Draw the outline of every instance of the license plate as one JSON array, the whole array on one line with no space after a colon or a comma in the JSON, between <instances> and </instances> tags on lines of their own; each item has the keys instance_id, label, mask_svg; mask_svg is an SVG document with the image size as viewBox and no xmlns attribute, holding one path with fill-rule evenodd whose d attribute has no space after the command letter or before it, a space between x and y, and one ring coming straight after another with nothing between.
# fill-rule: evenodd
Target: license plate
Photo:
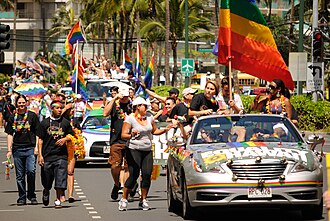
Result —
<instances>
[{"instance_id":1,"label":"license plate","mask_svg":"<svg viewBox=\"0 0 330 221\"><path fill-rule=\"evenodd\" d=\"M104 146L103 149L103 153L110 153L110 146Z\"/></svg>"},{"instance_id":2,"label":"license plate","mask_svg":"<svg viewBox=\"0 0 330 221\"><path fill-rule=\"evenodd\" d=\"M271 198L272 196L272 192L271 188L265 187L261 188L248 188L248 198Z\"/></svg>"}]
</instances>

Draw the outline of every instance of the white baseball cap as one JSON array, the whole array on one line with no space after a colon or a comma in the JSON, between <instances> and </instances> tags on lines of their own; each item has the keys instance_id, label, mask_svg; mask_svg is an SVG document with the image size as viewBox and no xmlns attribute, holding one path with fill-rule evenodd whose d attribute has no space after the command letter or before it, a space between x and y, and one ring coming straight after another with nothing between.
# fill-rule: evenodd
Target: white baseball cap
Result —
<instances>
[{"instance_id":1,"label":"white baseball cap","mask_svg":"<svg viewBox=\"0 0 330 221\"><path fill-rule=\"evenodd\" d=\"M81 99L82 98L81 94L77 94L76 97L77 99Z\"/></svg>"},{"instance_id":2,"label":"white baseball cap","mask_svg":"<svg viewBox=\"0 0 330 221\"><path fill-rule=\"evenodd\" d=\"M119 92L118 90L119 94L122 94L124 96L129 96L129 89L127 88L119 88Z\"/></svg>"},{"instance_id":3,"label":"white baseball cap","mask_svg":"<svg viewBox=\"0 0 330 221\"><path fill-rule=\"evenodd\" d=\"M189 94L194 94L199 90L191 88L189 87L190 88L185 88L182 92L182 94L184 97Z\"/></svg>"},{"instance_id":4,"label":"white baseball cap","mask_svg":"<svg viewBox=\"0 0 330 221\"><path fill-rule=\"evenodd\" d=\"M134 99L132 103L133 106L140 105L140 104L144 104L148 106L151 104L145 100L145 99L141 97L138 97Z\"/></svg>"},{"instance_id":5,"label":"white baseball cap","mask_svg":"<svg viewBox=\"0 0 330 221\"><path fill-rule=\"evenodd\" d=\"M126 69L125 65L120 65L119 69L121 70L125 70Z\"/></svg>"}]
</instances>

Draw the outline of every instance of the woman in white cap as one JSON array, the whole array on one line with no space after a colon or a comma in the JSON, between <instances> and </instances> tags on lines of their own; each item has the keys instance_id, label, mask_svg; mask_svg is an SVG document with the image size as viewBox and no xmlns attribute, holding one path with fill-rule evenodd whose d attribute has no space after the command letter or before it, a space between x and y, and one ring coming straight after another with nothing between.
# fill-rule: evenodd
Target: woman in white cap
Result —
<instances>
[{"instance_id":1,"label":"woman in white cap","mask_svg":"<svg viewBox=\"0 0 330 221\"><path fill-rule=\"evenodd\" d=\"M129 140L126 156L129 170L129 177L125 183L122 198L119 202L119 211L127 210L128 203L127 198L130 191L134 186L141 172L142 181L141 182L141 196L139 204L139 208L145 210L149 210L149 206L146 199L151 183L151 175L153 166L152 145L152 135L160 135L172 128L172 124L163 129L158 129L151 114L147 112L147 108L150 104L145 99L138 97L132 103L134 112L125 119L121 135L122 139Z\"/></svg>"}]
</instances>

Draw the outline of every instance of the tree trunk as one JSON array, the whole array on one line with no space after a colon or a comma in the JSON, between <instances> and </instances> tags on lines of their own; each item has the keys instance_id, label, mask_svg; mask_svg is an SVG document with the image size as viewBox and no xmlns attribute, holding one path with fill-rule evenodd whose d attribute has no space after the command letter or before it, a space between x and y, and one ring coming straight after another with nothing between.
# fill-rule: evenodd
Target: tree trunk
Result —
<instances>
[{"instance_id":1,"label":"tree trunk","mask_svg":"<svg viewBox=\"0 0 330 221\"><path fill-rule=\"evenodd\" d=\"M290 29L289 36L290 40L292 36L293 38L293 31L294 23L293 25L294 17L294 0L291 0L291 9L290 24ZM288 41L289 45L288 46L288 51L291 52L292 50L292 43L291 45L290 41Z\"/></svg>"},{"instance_id":2,"label":"tree trunk","mask_svg":"<svg viewBox=\"0 0 330 221\"><path fill-rule=\"evenodd\" d=\"M172 35L172 44L173 60L173 69L171 85L173 86L177 86L175 84L173 84L178 82L177 79L177 40L175 35Z\"/></svg>"},{"instance_id":3,"label":"tree trunk","mask_svg":"<svg viewBox=\"0 0 330 221\"><path fill-rule=\"evenodd\" d=\"M120 36L119 34L120 42L118 51L117 62L119 62L121 65L122 61L122 50L123 46L122 41L123 43L122 39L124 39L125 22L125 15L123 11L121 11L120 16Z\"/></svg>"},{"instance_id":4,"label":"tree trunk","mask_svg":"<svg viewBox=\"0 0 330 221\"><path fill-rule=\"evenodd\" d=\"M158 81L157 86L159 85L160 81L160 76L163 76L164 74L164 70L162 64L163 52L162 47L162 43L160 40L159 44L158 63L158 79L157 79Z\"/></svg>"},{"instance_id":5,"label":"tree trunk","mask_svg":"<svg viewBox=\"0 0 330 221\"><path fill-rule=\"evenodd\" d=\"M166 85L170 85L170 74L169 57L170 59L169 47L170 29L170 13L169 0L165 0L166 18L166 25L165 42L165 73Z\"/></svg>"},{"instance_id":6,"label":"tree trunk","mask_svg":"<svg viewBox=\"0 0 330 221\"><path fill-rule=\"evenodd\" d=\"M106 58L110 58L109 47L109 25L107 21L107 19L105 19L104 22L104 37L106 40L106 44L104 46L104 54Z\"/></svg>"},{"instance_id":7,"label":"tree trunk","mask_svg":"<svg viewBox=\"0 0 330 221\"><path fill-rule=\"evenodd\" d=\"M17 51L16 46L17 45L16 42L17 41L16 38L17 40L16 31L17 15L17 0L14 0L14 19L13 23L14 21L13 26L14 26L13 29L13 34L15 38L15 41L13 41L13 64L16 65L16 49Z\"/></svg>"},{"instance_id":8,"label":"tree trunk","mask_svg":"<svg viewBox=\"0 0 330 221\"><path fill-rule=\"evenodd\" d=\"M101 54L101 43L100 42L101 30L100 25L101 27L100 23L97 24L98 30L98 40L99 42L97 44L97 54L99 58Z\"/></svg>"}]
</instances>

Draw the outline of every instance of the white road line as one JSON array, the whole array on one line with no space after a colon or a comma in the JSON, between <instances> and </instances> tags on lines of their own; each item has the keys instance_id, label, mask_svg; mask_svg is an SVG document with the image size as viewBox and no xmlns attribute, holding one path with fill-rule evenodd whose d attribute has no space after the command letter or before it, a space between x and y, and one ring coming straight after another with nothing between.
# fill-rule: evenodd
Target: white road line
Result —
<instances>
[{"instance_id":1,"label":"white road line","mask_svg":"<svg viewBox=\"0 0 330 221\"><path fill-rule=\"evenodd\" d=\"M82 203L86 203L89 202L88 199L84 199L86 200L81 200Z\"/></svg>"},{"instance_id":2,"label":"white road line","mask_svg":"<svg viewBox=\"0 0 330 221\"><path fill-rule=\"evenodd\" d=\"M82 191L82 189L75 189L76 192Z\"/></svg>"},{"instance_id":3,"label":"white road line","mask_svg":"<svg viewBox=\"0 0 330 221\"><path fill-rule=\"evenodd\" d=\"M89 214L97 214L97 211L89 211Z\"/></svg>"},{"instance_id":4,"label":"white road line","mask_svg":"<svg viewBox=\"0 0 330 221\"><path fill-rule=\"evenodd\" d=\"M79 196L81 195L77 196L81 199L84 198L86 198L86 196Z\"/></svg>"},{"instance_id":5,"label":"white road line","mask_svg":"<svg viewBox=\"0 0 330 221\"><path fill-rule=\"evenodd\" d=\"M77 195L81 195L85 193L83 192L76 192Z\"/></svg>"},{"instance_id":6,"label":"white road line","mask_svg":"<svg viewBox=\"0 0 330 221\"><path fill-rule=\"evenodd\" d=\"M93 210L95 208L93 207L86 207L87 210Z\"/></svg>"},{"instance_id":7,"label":"white road line","mask_svg":"<svg viewBox=\"0 0 330 221\"><path fill-rule=\"evenodd\" d=\"M87 206L91 206L91 203L85 203L82 205Z\"/></svg>"},{"instance_id":8,"label":"white road line","mask_svg":"<svg viewBox=\"0 0 330 221\"><path fill-rule=\"evenodd\" d=\"M80 188L80 186L79 185L75 185L74 188Z\"/></svg>"},{"instance_id":9,"label":"white road line","mask_svg":"<svg viewBox=\"0 0 330 221\"><path fill-rule=\"evenodd\" d=\"M92 216L92 219L101 219L101 216Z\"/></svg>"},{"instance_id":10,"label":"white road line","mask_svg":"<svg viewBox=\"0 0 330 221\"><path fill-rule=\"evenodd\" d=\"M17 209L15 210L0 210L0 212L24 212L24 209Z\"/></svg>"}]
</instances>

